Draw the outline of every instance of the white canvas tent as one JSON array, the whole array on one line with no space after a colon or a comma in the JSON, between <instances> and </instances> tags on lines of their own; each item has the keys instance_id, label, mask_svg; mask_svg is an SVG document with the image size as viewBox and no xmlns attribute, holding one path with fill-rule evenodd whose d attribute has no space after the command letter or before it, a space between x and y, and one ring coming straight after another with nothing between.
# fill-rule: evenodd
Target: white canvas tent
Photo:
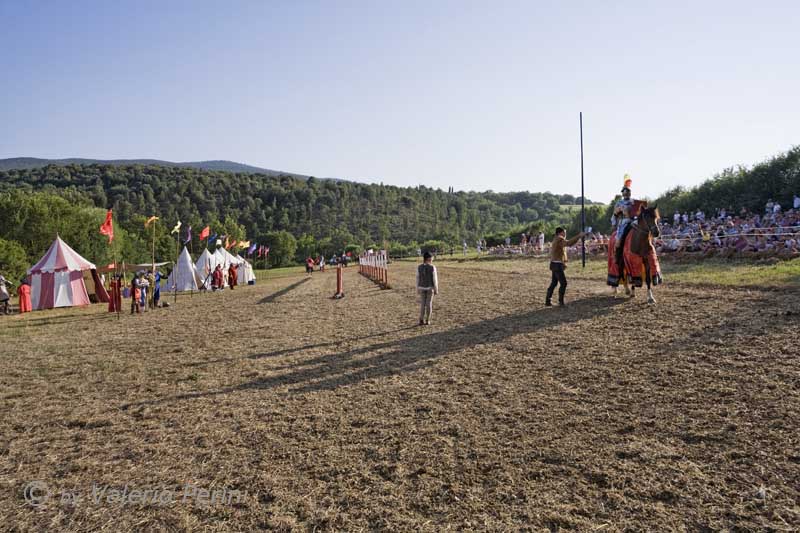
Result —
<instances>
[{"instance_id":1,"label":"white canvas tent","mask_svg":"<svg viewBox=\"0 0 800 533\"><path fill-rule=\"evenodd\" d=\"M198 290L202 280L199 280L197 272L187 248L185 246L169 276L164 290L168 292L178 291L178 292Z\"/></svg>"},{"instance_id":2,"label":"white canvas tent","mask_svg":"<svg viewBox=\"0 0 800 533\"><path fill-rule=\"evenodd\" d=\"M212 281L211 276L217 264L217 257L206 249L202 253L195 264L195 268L200 280L200 286L204 285L207 290L211 288L211 283Z\"/></svg>"},{"instance_id":3,"label":"white canvas tent","mask_svg":"<svg viewBox=\"0 0 800 533\"><path fill-rule=\"evenodd\" d=\"M251 264L239 255L236 257L241 261L241 265L237 273L238 279L238 284L243 285L250 284L251 280L254 283L256 279Z\"/></svg>"}]
</instances>

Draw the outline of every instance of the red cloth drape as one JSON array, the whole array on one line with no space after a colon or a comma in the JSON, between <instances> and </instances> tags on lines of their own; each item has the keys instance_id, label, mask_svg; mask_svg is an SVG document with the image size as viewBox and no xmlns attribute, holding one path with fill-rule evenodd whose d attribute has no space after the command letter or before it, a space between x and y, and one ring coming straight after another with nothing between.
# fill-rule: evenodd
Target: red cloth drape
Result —
<instances>
[{"instance_id":1,"label":"red cloth drape","mask_svg":"<svg viewBox=\"0 0 800 533\"><path fill-rule=\"evenodd\" d=\"M121 280L112 280L110 283L110 292L108 300L108 312L114 312L121 311L122 302L121 285Z\"/></svg>"}]
</instances>

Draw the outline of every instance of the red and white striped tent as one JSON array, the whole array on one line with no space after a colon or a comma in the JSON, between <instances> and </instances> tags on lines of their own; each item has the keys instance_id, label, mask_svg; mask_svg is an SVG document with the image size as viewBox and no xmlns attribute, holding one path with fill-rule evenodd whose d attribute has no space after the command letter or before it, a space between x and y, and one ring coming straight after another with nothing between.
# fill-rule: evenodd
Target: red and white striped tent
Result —
<instances>
[{"instance_id":1,"label":"red and white striped tent","mask_svg":"<svg viewBox=\"0 0 800 533\"><path fill-rule=\"evenodd\" d=\"M95 265L87 261L62 240L57 237L41 260L28 270L31 286L32 307L36 310L73 306L88 305L90 301L84 276L87 271L87 279L97 300L108 302L108 296L98 277Z\"/></svg>"}]
</instances>

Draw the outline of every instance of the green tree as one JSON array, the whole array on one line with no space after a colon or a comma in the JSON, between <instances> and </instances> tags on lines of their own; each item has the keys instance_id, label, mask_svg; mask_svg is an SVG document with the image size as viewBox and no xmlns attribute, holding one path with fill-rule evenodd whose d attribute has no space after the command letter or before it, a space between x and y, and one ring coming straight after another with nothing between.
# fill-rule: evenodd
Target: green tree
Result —
<instances>
[{"instance_id":1,"label":"green tree","mask_svg":"<svg viewBox=\"0 0 800 533\"><path fill-rule=\"evenodd\" d=\"M18 242L0 239L0 274L13 283L18 286L22 277L26 275L26 272L30 265L24 248Z\"/></svg>"},{"instance_id":2,"label":"green tree","mask_svg":"<svg viewBox=\"0 0 800 533\"><path fill-rule=\"evenodd\" d=\"M296 261L299 263L304 262L306 258L310 257L315 258L318 254L317 243L313 236L309 234L303 234L297 241L297 250L295 256Z\"/></svg>"},{"instance_id":3,"label":"green tree","mask_svg":"<svg viewBox=\"0 0 800 533\"><path fill-rule=\"evenodd\" d=\"M271 266L276 267L288 266L293 265L297 248L297 242L293 235L286 231L269 232L266 236L267 244L270 248L268 259Z\"/></svg>"}]
</instances>

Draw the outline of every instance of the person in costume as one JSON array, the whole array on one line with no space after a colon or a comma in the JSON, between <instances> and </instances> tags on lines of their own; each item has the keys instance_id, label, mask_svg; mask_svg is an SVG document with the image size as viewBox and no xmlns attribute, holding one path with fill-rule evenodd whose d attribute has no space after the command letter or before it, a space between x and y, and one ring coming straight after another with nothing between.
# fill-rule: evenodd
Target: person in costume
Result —
<instances>
[{"instance_id":1,"label":"person in costume","mask_svg":"<svg viewBox=\"0 0 800 533\"><path fill-rule=\"evenodd\" d=\"M628 174L625 174L624 185L621 191L622 197L615 205L611 221L612 227L616 227L616 238L615 247L617 251L620 250L624 240L625 232L628 227L633 221L632 212L634 204L631 198L631 191L630 187L632 182Z\"/></svg>"},{"instance_id":2,"label":"person in costume","mask_svg":"<svg viewBox=\"0 0 800 533\"><path fill-rule=\"evenodd\" d=\"M155 309L157 300L155 298L156 282L156 278L152 270L148 270L146 277L148 284L147 297L147 301L149 309Z\"/></svg>"},{"instance_id":3,"label":"person in costume","mask_svg":"<svg viewBox=\"0 0 800 533\"><path fill-rule=\"evenodd\" d=\"M11 314L11 310L9 305L10 299L10 294L7 285L12 286L14 285L0 274L0 309L1 307L4 314Z\"/></svg>"},{"instance_id":4,"label":"person in costume","mask_svg":"<svg viewBox=\"0 0 800 533\"><path fill-rule=\"evenodd\" d=\"M223 274L222 270L221 265L217 265L213 273L212 278L212 290L221 290L223 287Z\"/></svg>"},{"instance_id":5,"label":"person in costume","mask_svg":"<svg viewBox=\"0 0 800 533\"><path fill-rule=\"evenodd\" d=\"M139 274L140 300L140 306L141 312L146 312L148 300L149 286L150 285L145 272L141 271Z\"/></svg>"},{"instance_id":6,"label":"person in costume","mask_svg":"<svg viewBox=\"0 0 800 533\"><path fill-rule=\"evenodd\" d=\"M23 278L20 285L18 289L19 305L19 310L20 314L32 311L31 296L31 288L27 278Z\"/></svg>"},{"instance_id":7,"label":"person in costume","mask_svg":"<svg viewBox=\"0 0 800 533\"><path fill-rule=\"evenodd\" d=\"M139 314L141 311L141 299L142 293L141 286L141 282L139 274L133 276L130 286L131 304L131 314Z\"/></svg>"},{"instance_id":8,"label":"person in costume","mask_svg":"<svg viewBox=\"0 0 800 533\"><path fill-rule=\"evenodd\" d=\"M160 286L163 275L159 270L156 270L154 278L153 295L153 308L159 307L160 299Z\"/></svg>"},{"instance_id":9,"label":"person in costume","mask_svg":"<svg viewBox=\"0 0 800 533\"><path fill-rule=\"evenodd\" d=\"M237 265L232 263L229 267L228 272L228 283L231 290L238 284L238 280Z\"/></svg>"}]
</instances>

